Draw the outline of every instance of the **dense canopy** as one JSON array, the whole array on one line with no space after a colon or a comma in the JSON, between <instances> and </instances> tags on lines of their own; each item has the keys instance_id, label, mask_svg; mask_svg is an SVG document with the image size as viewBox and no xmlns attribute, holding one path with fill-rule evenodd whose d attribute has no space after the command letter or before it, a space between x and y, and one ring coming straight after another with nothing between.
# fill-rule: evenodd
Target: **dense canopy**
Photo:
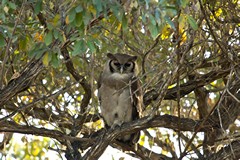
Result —
<instances>
[{"instance_id":1,"label":"dense canopy","mask_svg":"<svg viewBox=\"0 0 240 160\"><path fill-rule=\"evenodd\" d=\"M240 111L240 2L236 0L102 0L84 0L80 1L64 0L1 0L0 5L0 155L1 159L65 159L69 160L78 159L97 159L103 155L107 147L111 146L122 152L138 159L150 159L154 160L167 159L240 159L240 144L239 137L240 123L239 119ZM105 129L100 113L97 95L97 80L107 59L107 53L123 53L138 56L137 62L139 70L138 77L142 84L144 107L143 117L138 120L124 124L120 127ZM141 135L137 145L133 146L119 142L116 138L120 135L130 134L141 130ZM107 157L114 159L115 153L111 157Z\"/></svg>"}]
</instances>

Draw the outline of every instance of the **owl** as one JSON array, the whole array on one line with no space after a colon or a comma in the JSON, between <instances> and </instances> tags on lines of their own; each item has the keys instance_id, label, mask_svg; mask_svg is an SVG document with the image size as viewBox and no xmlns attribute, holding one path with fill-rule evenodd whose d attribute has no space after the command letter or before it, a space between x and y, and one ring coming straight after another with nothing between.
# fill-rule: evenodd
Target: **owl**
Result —
<instances>
[{"instance_id":1,"label":"owl","mask_svg":"<svg viewBox=\"0 0 240 160\"><path fill-rule=\"evenodd\" d=\"M137 76L137 66L136 62L137 56L133 56L125 54L119 54L121 53L114 54L108 53L107 56L109 59L105 65L103 71L99 77L98 86L98 95L100 103L101 115L103 117L106 127L115 127L116 125L121 126L125 122L130 122L139 118L142 111L142 94L141 85L139 79L135 76ZM134 134L121 136L117 139L124 142L129 142L133 144L137 142L140 136L140 132Z\"/></svg>"}]
</instances>

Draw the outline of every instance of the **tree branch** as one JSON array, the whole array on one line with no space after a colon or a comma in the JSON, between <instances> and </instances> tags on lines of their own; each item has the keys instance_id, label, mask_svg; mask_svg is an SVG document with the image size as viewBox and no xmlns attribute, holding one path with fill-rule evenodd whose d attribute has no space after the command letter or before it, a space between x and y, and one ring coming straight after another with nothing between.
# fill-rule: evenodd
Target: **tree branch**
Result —
<instances>
[{"instance_id":1,"label":"tree branch","mask_svg":"<svg viewBox=\"0 0 240 160\"><path fill-rule=\"evenodd\" d=\"M100 134L96 135L93 136L98 138L97 139L93 141L95 142L92 146L90 150L84 155L83 159L88 160L94 159L98 159L104 151L110 142L118 136L123 135L130 134L138 131L141 130L154 127L163 127L176 130L181 129L181 131L195 131L198 127L199 131L198 129L199 132L208 130L210 126L202 126L199 130L199 124L201 124L200 121L195 121L191 119L185 118L179 118L175 116L168 115L158 116L157 115L152 118L146 117L145 117L129 123L125 123L120 127L114 128L109 130L105 132L100 132ZM81 148L87 148L90 146L81 146Z\"/></svg>"},{"instance_id":2,"label":"tree branch","mask_svg":"<svg viewBox=\"0 0 240 160\"><path fill-rule=\"evenodd\" d=\"M179 88L178 88L177 86L167 90L166 96L164 98L165 100L176 99L177 97L177 95L178 89L180 89L180 97L182 97L188 94L193 91L197 88L201 87L215 80L225 77L229 74L230 70L231 69L226 69L228 70L220 70L212 71L193 80L189 80L187 83L183 84L181 84ZM146 106L149 105L154 99L155 101L159 94L155 89L149 91L144 94L144 103Z\"/></svg>"},{"instance_id":3,"label":"tree branch","mask_svg":"<svg viewBox=\"0 0 240 160\"><path fill-rule=\"evenodd\" d=\"M37 59L39 60L34 60L30 61L24 69L20 72L19 76L9 81L7 85L1 90L0 91L0 106L2 106L5 102L9 101L9 100L20 92L24 91L25 90L30 86L32 82L38 75L42 69L43 67L41 60Z\"/></svg>"}]
</instances>

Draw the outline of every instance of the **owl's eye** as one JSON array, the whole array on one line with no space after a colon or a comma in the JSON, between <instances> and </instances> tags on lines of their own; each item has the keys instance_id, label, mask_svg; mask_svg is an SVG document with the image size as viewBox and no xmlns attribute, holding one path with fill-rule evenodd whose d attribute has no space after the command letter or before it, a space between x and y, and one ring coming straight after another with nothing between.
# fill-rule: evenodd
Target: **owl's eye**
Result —
<instances>
[{"instance_id":1,"label":"owl's eye","mask_svg":"<svg viewBox=\"0 0 240 160\"><path fill-rule=\"evenodd\" d=\"M130 67L131 66L131 62L127 62L129 63L125 63L124 66L125 67Z\"/></svg>"},{"instance_id":2,"label":"owl's eye","mask_svg":"<svg viewBox=\"0 0 240 160\"><path fill-rule=\"evenodd\" d=\"M114 62L114 64L115 66L120 67L122 65L118 62Z\"/></svg>"}]
</instances>

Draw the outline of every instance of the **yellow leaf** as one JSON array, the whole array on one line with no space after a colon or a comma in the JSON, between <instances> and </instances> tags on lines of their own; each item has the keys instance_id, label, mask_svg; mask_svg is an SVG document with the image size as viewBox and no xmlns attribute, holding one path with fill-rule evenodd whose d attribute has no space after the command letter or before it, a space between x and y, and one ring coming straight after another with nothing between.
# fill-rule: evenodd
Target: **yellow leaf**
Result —
<instances>
[{"instance_id":1,"label":"yellow leaf","mask_svg":"<svg viewBox=\"0 0 240 160\"><path fill-rule=\"evenodd\" d=\"M24 159L28 160L31 159L31 158L29 154L25 154L25 155Z\"/></svg>"},{"instance_id":2,"label":"yellow leaf","mask_svg":"<svg viewBox=\"0 0 240 160\"><path fill-rule=\"evenodd\" d=\"M95 128L99 129L103 127L103 125L102 120L99 120L95 122L92 124L93 129L94 128Z\"/></svg>"},{"instance_id":3,"label":"yellow leaf","mask_svg":"<svg viewBox=\"0 0 240 160\"><path fill-rule=\"evenodd\" d=\"M162 153L163 155L167 155L169 153L167 151L163 150L162 149Z\"/></svg>"},{"instance_id":4,"label":"yellow leaf","mask_svg":"<svg viewBox=\"0 0 240 160\"><path fill-rule=\"evenodd\" d=\"M116 30L115 29L115 34L118 34L121 30L122 25L123 24L119 23Z\"/></svg>"},{"instance_id":5,"label":"yellow leaf","mask_svg":"<svg viewBox=\"0 0 240 160\"><path fill-rule=\"evenodd\" d=\"M65 20L66 24L69 24L69 16L67 16Z\"/></svg>"},{"instance_id":6,"label":"yellow leaf","mask_svg":"<svg viewBox=\"0 0 240 160\"><path fill-rule=\"evenodd\" d=\"M38 42L43 42L43 35L37 32L34 37L34 39Z\"/></svg>"},{"instance_id":7,"label":"yellow leaf","mask_svg":"<svg viewBox=\"0 0 240 160\"><path fill-rule=\"evenodd\" d=\"M47 51L44 55L42 60L44 65L47 66L48 66L50 60L49 59L49 53Z\"/></svg>"},{"instance_id":8,"label":"yellow leaf","mask_svg":"<svg viewBox=\"0 0 240 160\"><path fill-rule=\"evenodd\" d=\"M109 34L110 33L106 30L104 33L105 36L108 36Z\"/></svg>"},{"instance_id":9,"label":"yellow leaf","mask_svg":"<svg viewBox=\"0 0 240 160\"><path fill-rule=\"evenodd\" d=\"M33 156L37 156L40 152L41 151L39 147L40 146L36 146L32 148L31 153Z\"/></svg>"},{"instance_id":10,"label":"yellow leaf","mask_svg":"<svg viewBox=\"0 0 240 160\"><path fill-rule=\"evenodd\" d=\"M57 14L53 19L53 26L57 26L60 21L60 17L61 18L59 14Z\"/></svg>"},{"instance_id":11,"label":"yellow leaf","mask_svg":"<svg viewBox=\"0 0 240 160\"><path fill-rule=\"evenodd\" d=\"M216 17L219 17L222 13L223 12L221 8L220 8L216 11L215 12Z\"/></svg>"},{"instance_id":12,"label":"yellow leaf","mask_svg":"<svg viewBox=\"0 0 240 160\"><path fill-rule=\"evenodd\" d=\"M216 86L217 82L217 80L214 81L210 83L212 86Z\"/></svg>"},{"instance_id":13,"label":"yellow leaf","mask_svg":"<svg viewBox=\"0 0 240 160\"><path fill-rule=\"evenodd\" d=\"M19 114L15 115L13 118L14 122L19 123L21 122L22 118L23 117Z\"/></svg>"},{"instance_id":14,"label":"yellow leaf","mask_svg":"<svg viewBox=\"0 0 240 160\"><path fill-rule=\"evenodd\" d=\"M145 135L142 135L141 134L139 143L142 147L144 145L145 139Z\"/></svg>"},{"instance_id":15,"label":"yellow leaf","mask_svg":"<svg viewBox=\"0 0 240 160\"><path fill-rule=\"evenodd\" d=\"M60 32L63 34L61 34L63 39L63 42L66 42L67 40L66 36L65 36L64 32Z\"/></svg>"},{"instance_id":16,"label":"yellow leaf","mask_svg":"<svg viewBox=\"0 0 240 160\"><path fill-rule=\"evenodd\" d=\"M94 5L90 5L88 8L88 12L89 10L92 14L93 12L93 15L96 15L96 9L92 6Z\"/></svg>"},{"instance_id":17,"label":"yellow leaf","mask_svg":"<svg viewBox=\"0 0 240 160\"><path fill-rule=\"evenodd\" d=\"M96 33L91 36L94 38L98 38L100 36L98 35L100 34Z\"/></svg>"},{"instance_id":18,"label":"yellow leaf","mask_svg":"<svg viewBox=\"0 0 240 160\"><path fill-rule=\"evenodd\" d=\"M165 25L162 30L161 33L162 33L161 38L163 40L169 38L169 37L171 33L170 29L171 29L170 25Z\"/></svg>"},{"instance_id":19,"label":"yellow leaf","mask_svg":"<svg viewBox=\"0 0 240 160\"><path fill-rule=\"evenodd\" d=\"M181 44L185 42L187 40L187 36L186 32L183 31L185 30L180 30L181 35L182 33L181 38Z\"/></svg>"},{"instance_id":20,"label":"yellow leaf","mask_svg":"<svg viewBox=\"0 0 240 160\"><path fill-rule=\"evenodd\" d=\"M184 30L184 29L186 25L187 20L186 22L187 19L185 14L181 14L178 20L179 26L179 30Z\"/></svg>"},{"instance_id":21,"label":"yellow leaf","mask_svg":"<svg viewBox=\"0 0 240 160\"><path fill-rule=\"evenodd\" d=\"M168 86L168 89L170 89L176 86L176 84L175 84Z\"/></svg>"}]
</instances>

